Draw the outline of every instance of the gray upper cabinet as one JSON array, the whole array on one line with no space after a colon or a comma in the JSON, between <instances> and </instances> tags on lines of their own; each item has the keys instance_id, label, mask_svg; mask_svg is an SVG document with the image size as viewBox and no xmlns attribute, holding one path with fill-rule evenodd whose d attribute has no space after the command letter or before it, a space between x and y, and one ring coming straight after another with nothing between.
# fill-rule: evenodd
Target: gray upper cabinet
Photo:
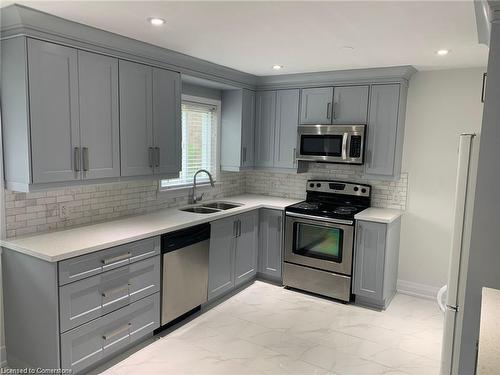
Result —
<instances>
[{"instance_id":1,"label":"gray upper cabinet","mask_svg":"<svg viewBox=\"0 0 500 375\"><path fill-rule=\"evenodd\" d=\"M155 160L154 167L154 173L163 175L178 176L181 169L181 145L182 135L181 112L181 79L179 73L161 69L153 68L153 143Z\"/></svg>"},{"instance_id":2,"label":"gray upper cabinet","mask_svg":"<svg viewBox=\"0 0 500 375\"><path fill-rule=\"evenodd\" d=\"M310 88L301 90L300 124L330 124L332 116L333 87L325 87L321 88Z\"/></svg>"},{"instance_id":3,"label":"gray upper cabinet","mask_svg":"<svg viewBox=\"0 0 500 375\"><path fill-rule=\"evenodd\" d=\"M119 115L118 104L118 59L82 51L78 51L79 112L80 116L80 128L83 178L94 179L99 178L116 177L120 175Z\"/></svg>"},{"instance_id":4,"label":"gray upper cabinet","mask_svg":"<svg viewBox=\"0 0 500 375\"><path fill-rule=\"evenodd\" d=\"M80 141L78 107L78 58L76 49L66 47L33 39L28 39L29 104L31 137L31 152L33 183L42 183L80 180Z\"/></svg>"},{"instance_id":5,"label":"gray upper cabinet","mask_svg":"<svg viewBox=\"0 0 500 375\"><path fill-rule=\"evenodd\" d=\"M343 87L334 87L334 95L332 111L332 124L367 124L368 100L369 86L343 86Z\"/></svg>"},{"instance_id":6,"label":"gray upper cabinet","mask_svg":"<svg viewBox=\"0 0 500 375\"><path fill-rule=\"evenodd\" d=\"M404 112L403 108L406 101L406 90L400 94L402 88L400 84L380 84L372 85L370 95L370 106L367 130L367 136L365 156L365 174L383 178L398 178L401 170L402 149L404 130Z\"/></svg>"},{"instance_id":7,"label":"gray upper cabinet","mask_svg":"<svg viewBox=\"0 0 500 375\"><path fill-rule=\"evenodd\" d=\"M229 171L238 171L248 169L254 166L254 139L255 117L255 92L247 89L238 89L236 90L224 90L222 94L221 118L221 169Z\"/></svg>"},{"instance_id":8,"label":"gray upper cabinet","mask_svg":"<svg viewBox=\"0 0 500 375\"><path fill-rule=\"evenodd\" d=\"M136 176L158 174L176 176L181 169L181 102L181 91L180 74L175 72L155 68L145 65L120 60L120 128L121 150L121 176Z\"/></svg>"},{"instance_id":9,"label":"gray upper cabinet","mask_svg":"<svg viewBox=\"0 0 500 375\"><path fill-rule=\"evenodd\" d=\"M121 150L121 176L136 176L153 174L153 136L152 113L152 68L145 65L124 61L119 61L120 73L119 77L120 87L120 128Z\"/></svg>"},{"instance_id":10,"label":"gray upper cabinet","mask_svg":"<svg viewBox=\"0 0 500 375\"><path fill-rule=\"evenodd\" d=\"M362 304L377 308L384 309L387 307L396 292L397 279L399 255L400 223L400 219L388 224L375 222L362 221L358 221L356 225L355 259L353 288L353 292L356 296L356 302Z\"/></svg>"},{"instance_id":11,"label":"gray upper cabinet","mask_svg":"<svg viewBox=\"0 0 500 375\"><path fill-rule=\"evenodd\" d=\"M297 139L297 133L299 110L299 89L291 89L289 90L267 91L257 92L257 99L256 112L255 163L256 167L266 168L289 169L296 168L295 158Z\"/></svg>"},{"instance_id":12,"label":"gray upper cabinet","mask_svg":"<svg viewBox=\"0 0 500 375\"><path fill-rule=\"evenodd\" d=\"M211 223L211 232L209 256L209 271L208 294L208 299L210 300L230 290L234 287L234 272L233 268L234 258L234 242L236 235L236 219L230 218L218 220Z\"/></svg>"},{"instance_id":13,"label":"gray upper cabinet","mask_svg":"<svg viewBox=\"0 0 500 375\"><path fill-rule=\"evenodd\" d=\"M299 108L299 89L293 89L291 90L281 90L277 91L276 120L275 130L274 159L274 167L283 168L292 168L296 167L296 155L297 135Z\"/></svg>"},{"instance_id":14,"label":"gray upper cabinet","mask_svg":"<svg viewBox=\"0 0 500 375\"><path fill-rule=\"evenodd\" d=\"M282 240L283 234L282 230L283 224L283 214L281 210L261 209L260 211L259 224L259 251L258 260L259 258L258 273L265 276L281 282L282 276Z\"/></svg>"},{"instance_id":15,"label":"gray upper cabinet","mask_svg":"<svg viewBox=\"0 0 500 375\"><path fill-rule=\"evenodd\" d=\"M275 122L276 120L276 91L262 91L256 93L255 144L255 165L258 167L273 167L274 163Z\"/></svg>"},{"instance_id":16,"label":"gray upper cabinet","mask_svg":"<svg viewBox=\"0 0 500 375\"><path fill-rule=\"evenodd\" d=\"M235 246L235 286L240 285L254 277L257 272L258 239L258 211L252 211L252 212L238 216L236 241Z\"/></svg>"}]
</instances>

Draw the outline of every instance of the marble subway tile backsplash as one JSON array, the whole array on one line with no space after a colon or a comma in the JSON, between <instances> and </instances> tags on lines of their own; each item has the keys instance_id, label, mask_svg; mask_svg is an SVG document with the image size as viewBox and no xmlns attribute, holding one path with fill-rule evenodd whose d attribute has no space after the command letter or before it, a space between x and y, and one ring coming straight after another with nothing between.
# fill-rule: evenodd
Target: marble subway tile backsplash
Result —
<instances>
[{"instance_id":1,"label":"marble subway tile backsplash","mask_svg":"<svg viewBox=\"0 0 500 375\"><path fill-rule=\"evenodd\" d=\"M186 191L176 194L176 192L158 192L158 182L151 180L131 181L72 187L33 193L21 193L5 191L7 238L54 230L110 220L125 216L141 214L165 208L182 206L188 204L188 197ZM215 189L206 189L204 200L218 199L232 195L244 194L245 190L245 180L244 175L238 173L222 172Z\"/></svg>"},{"instance_id":2,"label":"marble subway tile backsplash","mask_svg":"<svg viewBox=\"0 0 500 375\"><path fill-rule=\"evenodd\" d=\"M313 164L307 173L295 174L291 173L287 174L279 174L271 172L259 171L251 171L246 173L246 192L249 193L269 195L290 198L305 199L306 191L305 192L307 179L341 180L368 184L372 186L372 206L376 207L400 209L405 211L407 198L408 177L408 173L402 173L401 178L397 181L387 181L366 179L363 175L363 166L357 166L325 164Z\"/></svg>"},{"instance_id":3,"label":"marble subway tile backsplash","mask_svg":"<svg viewBox=\"0 0 500 375\"><path fill-rule=\"evenodd\" d=\"M72 187L33 193L19 193L5 190L7 238L71 227L110 220L125 216L141 214L165 208L182 206L188 203L186 190L177 194L173 192L163 193L158 191L158 182L151 180L132 181ZM372 195L372 205L378 207L405 209L407 197L408 174L403 173L399 181L388 181L366 180L363 176L363 167L359 166L316 164L306 173L300 174L259 171L248 171L243 173L221 172L216 189L205 189L205 200L222 198L245 193L249 193L301 199L305 198L306 181L313 178L324 179L334 179L372 184L373 188Z\"/></svg>"}]
</instances>

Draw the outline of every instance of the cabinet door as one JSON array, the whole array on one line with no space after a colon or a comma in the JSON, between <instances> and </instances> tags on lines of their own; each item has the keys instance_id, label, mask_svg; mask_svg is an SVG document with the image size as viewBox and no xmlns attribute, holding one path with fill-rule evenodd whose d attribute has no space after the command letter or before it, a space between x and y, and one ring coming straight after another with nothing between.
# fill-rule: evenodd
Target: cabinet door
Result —
<instances>
[{"instance_id":1,"label":"cabinet door","mask_svg":"<svg viewBox=\"0 0 500 375\"><path fill-rule=\"evenodd\" d=\"M254 211L247 214L241 215L238 216L237 233L235 252L235 285L237 286L249 280L255 276L257 271L258 233L258 211Z\"/></svg>"},{"instance_id":2,"label":"cabinet door","mask_svg":"<svg viewBox=\"0 0 500 375\"><path fill-rule=\"evenodd\" d=\"M246 168L254 166L254 144L255 122L255 92L244 89L242 91L242 112L241 147L241 165Z\"/></svg>"},{"instance_id":3,"label":"cabinet door","mask_svg":"<svg viewBox=\"0 0 500 375\"><path fill-rule=\"evenodd\" d=\"M118 92L118 59L78 50L79 103L81 144L83 161L82 159L83 178L90 179L112 177L118 177L120 173L120 164Z\"/></svg>"},{"instance_id":4,"label":"cabinet door","mask_svg":"<svg viewBox=\"0 0 500 375\"><path fill-rule=\"evenodd\" d=\"M283 215L282 211L276 210L263 209L260 211L259 228L259 272L268 276L281 280L282 274L282 235Z\"/></svg>"},{"instance_id":5,"label":"cabinet door","mask_svg":"<svg viewBox=\"0 0 500 375\"><path fill-rule=\"evenodd\" d=\"M371 87L370 102L370 107L368 119L366 147L366 156L365 173L373 175L384 176L393 176L394 172L397 135L398 127L399 98L400 90L400 84L393 84L389 85L374 85Z\"/></svg>"},{"instance_id":6,"label":"cabinet door","mask_svg":"<svg viewBox=\"0 0 500 375\"><path fill-rule=\"evenodd\" d=\"M332 112L332 124L366 124L367 120L368 104L368 86L347 86L343 87L334 87L334 96Z\"/></svg>"},{"instance_id":7,"label":"cabinet door","mask_svg":"<svg viewBox=\"0 0 500 375\"><path fill-rule=\"evenodd\" d=\"M211 223L211 232L209 256L209 271L208 300L212 299L228 291L234 287L234 274L233 270L234 256L234 244L236 232L236 219L232 218L228 218L215 221Z\"/></svg>"},{"instance_id":8,"label":"cabinet door","mask_svg":"<svg viewBox=\"0 0 500 375\"><path fill-rule=\"evenodd\" d=\"M333 91L333 87L327 87L323 88L301 89L301 99L300 122L302 124L330 124L331 122Z\"/></svg>"},{"instance_id":9,"label":"cabinet door","mask_svg":"<svg viewBox=\"0 0 500 375\"><path fill-rule=\"evenodd\" d=\"M372 299L373 300L383 301L384 264L385 258L386 224L372 222L358 221L356 229L355 269L354 276L354 294Z\"/></svg>"},{"instance_id":10,"label":"cabinet door","mask_svg":"<svg viewBox=\"0 0 500 375\"><path fill-rule=\"evenodd\" d=\"M120 61L119 64L120 69L119 74L120 96L120 129L121 151L121 175L126 176L149 175L153 173L153 141L152 118L152 67L126 61Z\"/></svg>"},{"instance_id":11,"label":"cabinet door","mask_svg":"<svg viewBox=\"0 0 500 375\"><path fill-rule=\"evenodd\" d=\"M172 175L176 177L181 169L181 147L182 135L181 112L181 82L179 73L155 68L153 71L153 129L155 153L154 161L155 165L154 170L155 174Z\"/></svg>"},{"instance_id":12,"label":"cabinet door","mask_svg":"<svg viewBox=\"0 0 500 375\"><path fill-rule=\"evenodd\" d=\"M276 91L264 91L256 93L256 114L255 137L255 165L259 167L273 167L274 163L274 148L275 132L276 110Z\"/></svg>"},{"instance_id":13,"label":"cabinet door","mask_svg":"<svg viewBox=\"0 0 500 375\"><path fill-rule=\"evenodd\" d=\"M78 108L78 87L77 50L75 49L32 39L28 39L29 98L30 102L31 152L33 183L43 183L79 180L82 174L78 171L81 164Z\"/></svg>"},{"instance_id":14,"label":"cabinet door","mask_svg":"<svg viewBox=\"0 0 500 375\"><path fill-rule=\"evenodd\" d=\"M297 136L299 101L299 89L293 89L291 90L279 90L277 93L276 118L274 154L274 167L283 168L292 168L296 167L296 162L295 158L297 141Z\"/></svg>"}]
</instances>

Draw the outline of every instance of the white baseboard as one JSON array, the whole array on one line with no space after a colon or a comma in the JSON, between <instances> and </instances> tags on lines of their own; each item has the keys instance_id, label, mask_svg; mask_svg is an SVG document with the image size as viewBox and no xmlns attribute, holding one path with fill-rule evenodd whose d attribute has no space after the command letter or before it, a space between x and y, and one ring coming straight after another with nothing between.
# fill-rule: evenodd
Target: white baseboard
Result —
<instances>
[{"instance_id":1,"label":"white baseboard","mask_svg":"<svg viewBox=\"0 0 500 375\"><path fill-rule=\"evenodd\" d=\"M6 367L7 366L6 353L6 348L5 346L1 346L0 349L0 368Z\"/></svg>"},{"instance_id":2,"label":"white baseboard","mask_svg":"<svg viewBox=\"0 0 500 375\"><path fill-rule=\"evenodd\" d=\"M400 293L419 297L432 300L436 300L438 291L439 291L440 287L437 287L429 285L412 282L404 280L398 279L397 284L397 291Z\"/></svg>"}]
</instances>

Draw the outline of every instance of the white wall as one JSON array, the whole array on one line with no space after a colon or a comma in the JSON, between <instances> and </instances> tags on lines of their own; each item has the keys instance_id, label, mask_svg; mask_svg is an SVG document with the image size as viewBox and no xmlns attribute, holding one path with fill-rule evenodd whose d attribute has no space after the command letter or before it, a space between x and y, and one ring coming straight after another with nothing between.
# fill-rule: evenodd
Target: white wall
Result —
<instances>
[{"instance_id":1,"label":"white wall","mask_svg":"<svg viewBox=\"0 0 500 375\"><path fill-rule=\"evenodd\" d=\"M480 100L482 84L482 75L485 69L476 68L418 72L411 79L408 96L404 147L403 170L408 172L408 196L407 209L402 221L399 274L399 279L408 282L437 287L447 284L448 260L451 248L451 236L459 134L465 132L479 132L481 126L482 110L483 105Z\"/></svg>"}]
</instances>

